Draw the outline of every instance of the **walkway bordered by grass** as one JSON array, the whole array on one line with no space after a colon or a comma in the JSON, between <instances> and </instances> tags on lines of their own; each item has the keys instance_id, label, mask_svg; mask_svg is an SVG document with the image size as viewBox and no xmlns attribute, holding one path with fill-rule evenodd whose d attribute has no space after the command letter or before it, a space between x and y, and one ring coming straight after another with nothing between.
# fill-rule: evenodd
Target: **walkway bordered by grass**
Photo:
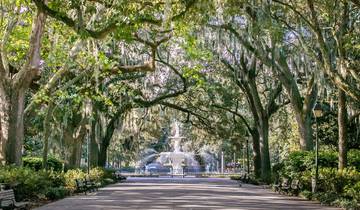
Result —
<instances>
[{"instance_id":1,"label":"walkway bordered by grass","mask_svg":"<svg viewBox=\"0 0 360 210\"><path fill-rule=\"evenodd\" d=\"M246 184L239 188L236 182L225 178L137 178L133 177L128 179L125 183L118 183L101 189L97 192L86 195L79 195L66 198L38 208L37 210L59 210L68 209L73 210L106 209L206 209L235 209L239 210L244 209L249 210L272 209L296 210L299 209L313 210L318 209L329 210L334 208L321 206L320 204L294 197L282 196L261 187Z\"/></svg>"}]
</instances>

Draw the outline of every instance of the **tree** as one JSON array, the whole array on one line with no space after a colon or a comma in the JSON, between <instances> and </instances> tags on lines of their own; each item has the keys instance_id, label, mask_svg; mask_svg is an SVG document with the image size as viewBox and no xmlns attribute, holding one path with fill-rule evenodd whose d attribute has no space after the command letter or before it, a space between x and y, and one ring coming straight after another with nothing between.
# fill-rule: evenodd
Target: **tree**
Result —
<instances>
[{"instance_id":1,"label":"tree","mask_svg":"<svg viewBox=\"0 0 360 210\"><path fill-rule=\"evenodd\" d=\"M315 74L310 72L309 66L302 63L298 63L298 59L302 59L303 54L297 54L297 50L293 48L283 41L284 30L281 25L277 25L270 21L266 25L258 20L264 20L259 17L265 18L269 18L267 8L267 4L261 5L262 10L257 10L259 14L255 14L250 3L237 13L247 18L248 24L243 28L234 28L235 24L228 23L212 24L209 26L227 31L235 36L237 40L244 48L250 52L265 65L271 69L286 91L291 104L296 115L296 120L299 125L300 145L303 150L313 150L311 121L312 109L316 101L317 89L315 82ZM309 80L303 97L299 88L298 81L293 75L298 75L298 79L302 84L305 80ZM294 58L287 57L291 52ZM308 63L313 62L309 58ZM309 78L303 78L306 74ZM265 27L273 28L273 30L268 29Z\"/></svg>"},{"instance_id":2,"label":"tree","mask_svg":"<svg viewBox=\"0 0 360 210\"><path fill-rule=\"evenodd\" d=\"M6 161L7 164L12 164L21 165L24 126L23 124L25 100L25 94L33 81L40 73L41 69L41 59L40 55L41 41L45 25L46 15L41 11L37 11L32 22L32 28L29 43L29 47L26 54L25 62L17 67L8 62L8 54L6 50L9 44L8 41L9 37L17 22L17 19L13 20L8 20L7 25L7 30L3 35L0 65L0 96L1 100L0 111L0 124L1 132L0 141L1 143L0 154L1 159Z\"/></svg>"},{"instance_id":3,"label":"tree","mask_svg":"<svg viewBox=\"0 0 360 210\"><path fill-rule=\"evenodd\" d=\"M309 54L316 58L321 70L338 89L338 102L339 108L338 115L339 137L339 169L342 170L346 165L346 142L347 136L346 127L348 119L347 114L347 95L356 101L360 100L359 88L356 81L359 81L359 77L357 59L359 54L356 48L357 39L359 32L356 28L356 24L354 20L358 19L356 10L359 5L358 1L343 1L339 2L327 1L325 3L308 0L309 1L301 1L295 4L291 2L275 0L275 3L287 8L293 14L297 21L305 24L308 30L312 33L312 37L311 41L304 41L303 46ZM289 27L293 28L296 23L287 23ZM355 10L351 10L355 5ZM299 10L300 6L304 10ZM319 15L320 10L323 15ZM299 38L304 39L301 35Z\"/></svg>"}]
</instances>

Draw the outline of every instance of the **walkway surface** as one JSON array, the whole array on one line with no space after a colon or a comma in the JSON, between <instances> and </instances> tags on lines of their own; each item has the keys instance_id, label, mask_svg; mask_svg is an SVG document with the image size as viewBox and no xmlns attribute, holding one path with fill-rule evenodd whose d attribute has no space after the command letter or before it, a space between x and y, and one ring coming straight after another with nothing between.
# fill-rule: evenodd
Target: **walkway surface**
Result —
<instances>
[{"instance_id":1,"label":"walkway surface","mask_svg":"<svg viewBox=\"0 0 360 210\"><path fill-rule=\"evenodd\" d=\"M130 178L125 182L112 185L101 189L97 192L86 195L79 195L66 198L38 208L38 210L62 210L67 209L71 210L116 209L200 209L245 209L249 210L272 209L282 209L287 210L304 209L308 210L321 209L334 209L336 208L324 207L314 202L306 201L298 198L279 195L261 187L250 185L244 185L239 188L236 182L228 179L216 178Z\"/></svg>"}]
</instances>

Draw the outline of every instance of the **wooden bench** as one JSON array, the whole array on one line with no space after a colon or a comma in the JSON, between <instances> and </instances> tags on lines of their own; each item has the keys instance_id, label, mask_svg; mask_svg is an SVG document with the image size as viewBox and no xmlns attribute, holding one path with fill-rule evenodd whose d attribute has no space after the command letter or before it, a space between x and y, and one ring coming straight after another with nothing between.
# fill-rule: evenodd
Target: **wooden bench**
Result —
<instances>
[{"instance_id":1,"label":"wooden bench","mask_svg":"<svg viewBox=\"0 0 360 210\"><path fill-rule=\"evenodd\" d=\"M299 193L300 189L300 181L297 179L293 179L291 183L290 188L291 193L295 194L296 195Z\"/></svg>"},{"instance_id":2,"label":"wooden bench","mask_svg":"<svg viewBox=\"0 0 360 210\"><path fill-rule=\"evenodd\" d=\"M245 174L241 175L240 179L238 181L239 187L242 187L242 184L245 183L249 183L250 177L248 174L244 173Z\"/></svg>"},{"instance_id":3,"label":"wooden bench","mask_svg":"<svg viewBox=\"0 0 360 210\"><path fill-rule=\"evenodd\" d=\"M289 180L288 178L283 178L285 179L282 179L281 183L273 185L275 192L277 192L281 193L281 191L285 191L286 192L290 189L290 185Z\"/></svg>"},{"instance_id":4,"label":"wooden bench","mask_svg":"<svg viewBox=\"0 0 360 210\"><path fill-rule=\"evenodd\" d=\"M123 181L127 179L126 177L118 173L115 173L114 175L117 181Z\"/></svg>"},{"instance_id":5,"label":"wooden bench","mask_svg":"<svg viewBox=\"0 0 360 210\"><path fill-rule=\"evenodd\" d=\"M87 184L86 183L84 180L80 179L77 179L75 180L76 184L76 191L79 192L84 192L86 195L87 191L91 190L90 189L90 186Z\"/></svg>"},{"instance_id":6,"label":"wooden bench","mask_svg":"<svg viewBox=\"0 0 360 210\"><path fill-rule=\"evenodd\" d=\"M299 193L300 189L300 181L298 179L294 179L290 181L288 178L283 178L281 184L277 184L273 185L275 192L279 192L280 193L282 192L289 193L289 192L296 195Z\"/></svg>"},{"instance_id":7,"label":"wooden bench","mask_svg":"<svg viewBox=\"0 0 360 210\"><path fill-rule=\"evenodd\" d=\"M15 197L14 191L11 189L7 190L4 190L0 191L0 209L13 209L17 208L22 209L26 209L26 208L29 203L27 202L16 202Z\"/></svg>"},{"instance_id":8,"label":"wooden bench","mask_svg":"<svg viewBox=\"0 0 360 210\"><path fill-rule=\"evenodd\" d=\"M91 192L91 190L95 191L95 190L97 191L101 184L94 181L89 178L87 178L85 179L85 183Z\"/></svg>"}]
</instances>

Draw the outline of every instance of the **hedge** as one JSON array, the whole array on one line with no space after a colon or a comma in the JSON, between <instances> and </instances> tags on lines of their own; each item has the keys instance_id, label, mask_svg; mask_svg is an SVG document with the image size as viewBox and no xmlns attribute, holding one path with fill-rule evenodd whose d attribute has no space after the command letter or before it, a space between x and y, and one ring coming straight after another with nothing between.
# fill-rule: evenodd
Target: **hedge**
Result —
<instances>
[{"instance_id":1,"label":"hedge","mask_svg":"<svg viewBox=\"0 0 360 210\"><path fill-rule=\"evenodd\" d=\"M42 158L38 157L24 157L23 160L23 166L26 167L34 169L36 171L38 171L42 169L43 167ZM49 157L47 161L48 168L58 172L62 171L63 166L63 162L55 158L51 157Z\"/></svg>"}]
</instances>

